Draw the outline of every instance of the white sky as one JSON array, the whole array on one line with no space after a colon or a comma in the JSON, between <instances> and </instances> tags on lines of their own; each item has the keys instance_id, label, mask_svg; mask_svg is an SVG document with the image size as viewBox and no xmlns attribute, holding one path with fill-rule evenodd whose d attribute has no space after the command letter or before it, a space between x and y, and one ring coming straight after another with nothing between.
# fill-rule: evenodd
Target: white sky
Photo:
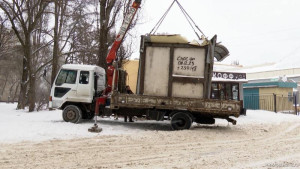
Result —
<instances>
[{"instance_id":1,"label":"white sky","mask_svg":"<svg viewBox=\"0 0 300 169\"><path fill-rule=\"evenodd\" d=\"M208 0L179 0L180 3L194 20L201 30L211 39L214 34L218 34L218 42L222 42L230 51L230 56L224 61L230 64L232 60L239 60L240 64L245 65L261 64L267 62L281 62L289 60L295 64L295 60L300 63L300 0ZM150 32L163 14L174 0L143 0L142 8L143 12L143 24L139 25L137 32L137 40L139 44L139 36ZM180 10L175 3L173 7L159 29L157 33L169 33L180 34L186 37L190 40L197 38L193 31L188 24ZM136 52L133 56L133 58L139 57L138 46Z\"/></svg>"}]
</instances>

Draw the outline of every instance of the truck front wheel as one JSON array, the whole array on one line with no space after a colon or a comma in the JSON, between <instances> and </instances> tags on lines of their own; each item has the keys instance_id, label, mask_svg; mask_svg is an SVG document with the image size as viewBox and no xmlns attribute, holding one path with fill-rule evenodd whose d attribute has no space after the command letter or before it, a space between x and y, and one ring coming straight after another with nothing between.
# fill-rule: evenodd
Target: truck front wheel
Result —
<instances>
[{"instance_id":1,"label":"truck front wheel","mask_svg":"<svg viewBox=\"0 0 300 169\"><path fill-rule=\"evenodd\" d=\"M192 118L186 113L179 112L175 114L171 117L171 126L173 130L180 130L189 129L191 127L192 123Z\"/></svg>"},{"instance_id":2,"label":"truck front wheel","mask_svg":"<svg viewBox=\"0 0 300 169\"><path fill-rule=\"evenodd\" d=\"M80 108L78 106L74 105L69 105L64 108L62 116L63 116L63 120L67 122L78 123L79 123L82 118L82 112Z\"/></svg>"}]
</instances>

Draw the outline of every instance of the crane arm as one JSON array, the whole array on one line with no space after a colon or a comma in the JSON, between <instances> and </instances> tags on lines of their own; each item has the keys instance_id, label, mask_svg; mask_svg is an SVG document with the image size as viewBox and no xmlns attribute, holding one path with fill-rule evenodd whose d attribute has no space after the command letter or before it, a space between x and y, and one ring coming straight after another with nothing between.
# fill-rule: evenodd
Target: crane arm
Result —
<instances>
[{"instance_id":1,"label":"crane arm","mask_svg":"<svg viewBox=\"0 0 300 169\"><path fill-rule=\"evenodd\" d=\"M114 42L106 58L106 61L108 65L107 74L107 82L108 88L110 88L112 87L113 79L113 75L115 68L112 64L113 62L116 58L116 54L130 26L137 11L140 6L141 2L141 0L135 0L132 5L125 17L119 32L118 33Z\"/></svg>"},{"instance_id":2,"label":"crane arm","mask_svg":"<svg viewBox=\"0 0 300 169\"><path fill-rule=\"evenodd\" d=\"M112 47L109 52L107 56L106 61L108 64L113 62L114 59L116 59L116 53L120 46L129 28L130 24L131 24L134 17L137 11L140 6L141 2L141 0L135 0L132 5L125 17L119 32L116 37L116 39L113 44Z\"/></svg>"}]
</instances>

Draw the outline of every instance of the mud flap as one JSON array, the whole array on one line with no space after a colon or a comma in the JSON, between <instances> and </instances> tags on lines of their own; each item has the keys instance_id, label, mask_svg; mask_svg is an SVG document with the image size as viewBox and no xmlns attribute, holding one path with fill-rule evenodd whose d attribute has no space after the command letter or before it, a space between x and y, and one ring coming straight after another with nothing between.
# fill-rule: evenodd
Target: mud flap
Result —
<instances>
[{"instance_id":1,"label":"mud flap","mask_svg":"<svg viewBox=\"0 0 300 169\"><path fill-rule=\"evenodd\" d=\"M229 118L226 118L227 121L233 123L231 124L236 125L237 121L233 119L228 117Z\"/></svg>"}]
</instances>

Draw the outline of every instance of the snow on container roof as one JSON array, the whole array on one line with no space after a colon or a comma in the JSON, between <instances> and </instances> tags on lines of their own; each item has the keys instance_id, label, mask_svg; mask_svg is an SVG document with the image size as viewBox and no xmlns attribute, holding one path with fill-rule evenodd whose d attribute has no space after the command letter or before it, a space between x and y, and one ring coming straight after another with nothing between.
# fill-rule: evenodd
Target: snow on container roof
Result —
<instances>
[{"instance_id":1,"label":"snow on container roof","mask_svg":"<svg viewBox=\"0 0 300 169\"><path fill-rule=\"evenodd\" d=\"M178 34L170 34L168 35L146 35L145 37L145 41L148 42L157 43L161 43L180 44L186 44L198 46L205 46L209 44L210 43L206 40L198 40L200 41L194 40L190 42L184 37ZM228 56L229 56L229 52L228 50L225 46L218 44L216 44L215 49L214 56L218 61L222 61L223 60Z\"/></svg>"},{"instance_id":2,"label":"snow on container roof","mask_svg":"<svg viewBox=\"0 0 300 169\"><path fill-rule=\"evenodd\" d=\"M146 40L147 42L158 43L181 43L188 44L189 42L186 38L178 34L173 34L171 35L150 35L146 36Z\"/></svg>"}]
</instances>

